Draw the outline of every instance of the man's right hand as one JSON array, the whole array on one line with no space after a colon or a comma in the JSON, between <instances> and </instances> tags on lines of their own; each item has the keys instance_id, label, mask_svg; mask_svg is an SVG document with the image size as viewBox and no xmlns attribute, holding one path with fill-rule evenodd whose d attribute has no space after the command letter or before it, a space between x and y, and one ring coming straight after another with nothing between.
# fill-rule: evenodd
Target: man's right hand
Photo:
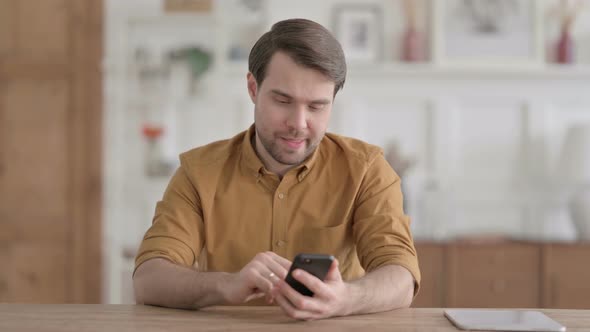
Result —
<instances>
[{"instance_id":1,"label":"man's right hand","mask_svg":"<svg viewBox=\"0 0 590 332\"><path fill-rule=\"evenodd\" d=\"M285 278L292 262L280 256L273 252L265 252L259 253L238 273L230 274L228 278L223 282L220 290L224 298L228 304L241 304L267 295L267 302L271 303L273 299L269 296L275 282Z\"/></svg>"}]
</instances>

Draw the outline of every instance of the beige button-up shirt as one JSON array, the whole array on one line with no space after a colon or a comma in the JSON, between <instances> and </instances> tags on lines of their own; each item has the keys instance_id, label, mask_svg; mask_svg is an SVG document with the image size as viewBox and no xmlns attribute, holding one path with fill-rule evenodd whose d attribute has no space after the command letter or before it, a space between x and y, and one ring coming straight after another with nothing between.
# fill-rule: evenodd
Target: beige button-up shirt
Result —
<instances>
[{"instance_id":1,"label":"beige button-up shirt","mask_svg":"<svg viewBox=\"0 0 590 332\"><path fill-rule=\"evenodd\" d=\"M421 281L417 258L409 225L409 219L403 212L400 179L383 157L382 149L357 140L328 133L311 156L301 165L288 171L282 179L266 170L254 150L251 141L255 131L253 127L228 140L217 142L180 154L181 165L172 178L161 200L157 203L153 224L146 233L136 258L136 268L148 259L160 257L185 266L198 265L199 270L237 272L259 252L272 251L290 260L298 253L322 253L334 255L340 261L340 268L344 281L362 277L365 272L390 264L402 265L411 272L416 282L415 293Z\"/></svg>"}]
</instances>

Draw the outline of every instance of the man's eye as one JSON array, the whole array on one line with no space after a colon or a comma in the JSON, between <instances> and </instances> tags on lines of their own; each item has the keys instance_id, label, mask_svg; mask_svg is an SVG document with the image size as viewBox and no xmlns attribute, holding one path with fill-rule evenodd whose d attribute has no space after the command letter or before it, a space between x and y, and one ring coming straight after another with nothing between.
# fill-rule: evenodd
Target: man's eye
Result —
<instances>
[{"instance_id":1,"label":"man's eye","mask_svg":"<svg viewBox=\"0 0 590 332\"><path fill-rule=\"evenodd\" d=\"M289 101L283 100L277 100L278 103L283 104L289 104Z\"/></svg>"},{"instance_id":2,"label":"man's eye","mask_svg":"<svg viewBox=\"0 0 590 332\"><path fill-rule=\"evenodd\" d=\"M310 109L314 111L318 111L323 109L325 105L321 104L313 104L309 106Z\"/></svg>"}]
</instances>

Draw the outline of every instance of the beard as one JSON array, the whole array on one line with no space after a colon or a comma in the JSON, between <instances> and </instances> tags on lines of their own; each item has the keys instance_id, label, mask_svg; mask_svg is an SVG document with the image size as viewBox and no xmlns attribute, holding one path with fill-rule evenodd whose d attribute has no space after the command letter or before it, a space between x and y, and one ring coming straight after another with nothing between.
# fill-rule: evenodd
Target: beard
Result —
<instances>
[{"instance_id":1,"label":"beard","mask_svg":"<svg viewBox=\"0 0 590 332\"><path fill-rule=\"evenodd\" d=\"M303 149L293 150L285 149L283 145L278 141L283 139L280 137L286 137L294 139L298 139L302 136L300 132L294 131L287 133L279 133L266 135L262 135L260 131L256 128L256 134L259 138L264 148L274 160L282 164L294 166L300 164L310 156L319 144L324 135L322 134L317 140L313 141L309 139L305 139Z\"/></svg>"}]
</instances>

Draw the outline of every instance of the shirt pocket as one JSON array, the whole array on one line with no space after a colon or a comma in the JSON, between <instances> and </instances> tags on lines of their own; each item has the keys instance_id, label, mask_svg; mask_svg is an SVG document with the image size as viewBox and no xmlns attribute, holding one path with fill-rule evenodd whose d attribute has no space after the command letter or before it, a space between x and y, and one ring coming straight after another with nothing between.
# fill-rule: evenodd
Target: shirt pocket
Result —
<instances>
[{"instance_id":1,"label":"shirt pocket","mask_svg":"<svg viewBox=\"0 0 590 332\"><path fill-rule=\"evenodd\" d=\"M329 254L338 257L345 248L349 248L352 244L351 227L350 223L346 222L340 225L325 227L319 227L305 226L301 228L294 240L296 253L306 253Z\"/></svg>"}]
</instances>

